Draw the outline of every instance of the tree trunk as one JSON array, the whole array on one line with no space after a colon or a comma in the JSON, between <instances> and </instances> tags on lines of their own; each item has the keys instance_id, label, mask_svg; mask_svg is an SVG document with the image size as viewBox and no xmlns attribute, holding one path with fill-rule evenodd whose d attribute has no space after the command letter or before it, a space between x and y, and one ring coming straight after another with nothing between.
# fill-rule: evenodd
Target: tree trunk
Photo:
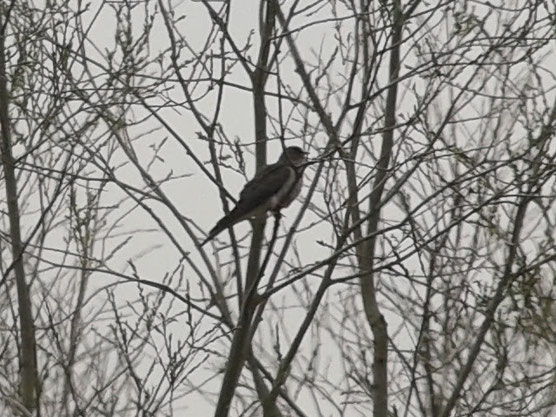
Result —
<instances>
[{"instance_id":1,"label":"tree trunk","mask_svg":"<svg viewBox=\"0 0 556 417\"><path fill-rule=\"evenodd\" d=\"M5 54L5 34L7 21L3 21L0 37L0 111L1 133L1 155L7 202L7 207L9 219L12 256L12 263L6 272L6 276L13 269L16 281L18 307L20 330L19 362L20 366L20 395L23 406L30 411L34 410L38 404L38 376L36 354L36 344L29 287L26 282L22 256L23 252L20 227L20 216L18 202L18 191L15 170L15 164L13 156L8 108L9 95L7 85Z\"/></svg>"}]
</instances>

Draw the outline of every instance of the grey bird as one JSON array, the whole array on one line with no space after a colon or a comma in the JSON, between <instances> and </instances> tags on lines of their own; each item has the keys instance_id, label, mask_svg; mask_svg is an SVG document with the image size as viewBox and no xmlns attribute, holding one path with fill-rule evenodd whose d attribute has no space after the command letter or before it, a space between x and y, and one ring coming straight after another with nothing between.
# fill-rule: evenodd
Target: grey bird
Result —
<instances>
[{"instance_id":1,"label":"grey bird","mask_svg":"<svg viewBox=\"0 0 556 417\"><path fill-rule=\"evenodd\" d=\"M303 173L307 160L307 152L296 146L286 148L276 163L266 166L251 180L245 185L239 196L239 200L233 210L217 222L201 245L202 246L224 230L243 220L258 216L270 211L278 213L293 202L301 190Z\"/></svg>"}]
</instances>

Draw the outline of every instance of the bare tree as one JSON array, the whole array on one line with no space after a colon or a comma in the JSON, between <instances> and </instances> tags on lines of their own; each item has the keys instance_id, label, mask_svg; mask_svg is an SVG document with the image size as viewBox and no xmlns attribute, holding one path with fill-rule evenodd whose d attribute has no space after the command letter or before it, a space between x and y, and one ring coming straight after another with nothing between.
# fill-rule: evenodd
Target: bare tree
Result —
<instances>
[{"instance_id":1,"label":"bare tree","mask_svg":"<svg viewBox=\"0 0 556 417\"><path fill-rule=\"evenodd\" d=\"M2 261L0 387L3 408L22 415L165 415L364 416L552 415L556 407L554 350L555 194L556 57L552 47L555 6L532 0L509 2L335 1L262 1L248 8L239 2L101 1L89 4L59 0L41 6L29 0L0 2L3 12L0 78L3 178ZM269 222L264 215L239 224L203 247L199 246L212 222L232 207L241 186L292 143L312 152L301 199Z\"/></svg>"}]
</instances>

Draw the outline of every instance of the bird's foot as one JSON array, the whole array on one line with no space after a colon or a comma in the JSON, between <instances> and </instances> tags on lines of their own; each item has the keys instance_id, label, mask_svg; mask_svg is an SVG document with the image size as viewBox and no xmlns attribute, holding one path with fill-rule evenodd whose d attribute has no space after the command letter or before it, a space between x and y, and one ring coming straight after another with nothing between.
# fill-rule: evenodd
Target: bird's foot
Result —
<instances>
[{"instance_id":1,"label":"bird's foot","mask_svg":"<svg viewBox=\"0 0 556 417\"><path fill-rule=\"evenodd\" d=\"M274 212L273 210L273 215L276 221L277 221L281 220L282 216L282 215L280 210L275 210Z\"/></svg>"}]
</instances>

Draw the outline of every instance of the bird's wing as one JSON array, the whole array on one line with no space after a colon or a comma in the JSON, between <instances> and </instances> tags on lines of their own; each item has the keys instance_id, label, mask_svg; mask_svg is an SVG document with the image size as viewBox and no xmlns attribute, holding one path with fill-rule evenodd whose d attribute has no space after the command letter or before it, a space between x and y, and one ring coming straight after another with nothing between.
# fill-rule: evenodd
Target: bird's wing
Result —
<instances>
[{"instance_id":1,"label":"bird's wing","mask_svg":"<svg viewBox=\"0 0 556 417\"><path fill-rule=\"evenodd\" d=\"M291 167L281 163L276 163L263 168L253 179L246 184L240 194L240 198L235 207L230 213L218 221L216 225L212 228L207 237L201 244L201 246L216 236L222 231L239 221L249 216L256 209L265 203L272 197L277 194L280 190L296 172Z\"/></svg>"},{"instance_id":2,"label":"bird's wing","mask_svg":"<svg viewBox=\"0 0 556 417\"><path fill-rule=\"evenodd\" d=\"M237 207L247 211L253 210L267 201L279 191L290 178L291 175L295 175L293 168L284 164L278 163L267 166L256 175L252 180L247 183L241 192Z\"/></svg>"}]
</instances>

